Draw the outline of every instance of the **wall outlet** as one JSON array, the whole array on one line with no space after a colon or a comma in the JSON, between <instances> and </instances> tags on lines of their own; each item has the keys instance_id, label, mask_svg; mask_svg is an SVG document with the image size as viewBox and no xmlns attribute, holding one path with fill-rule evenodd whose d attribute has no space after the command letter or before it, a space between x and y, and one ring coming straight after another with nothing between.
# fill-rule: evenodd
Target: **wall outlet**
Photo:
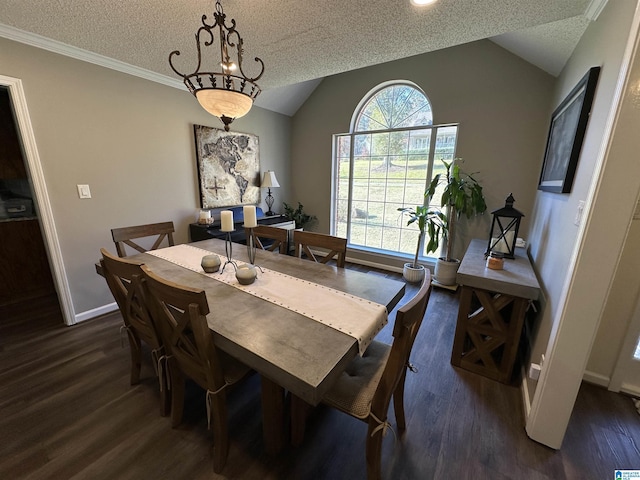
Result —
<instances>
[{"instance_id":1,"label":"wall outlet","mask_svg":"<svg viewBox=\"0 0 640 480\"><path fill-rule=\"evenodd\" d=\"M531 362L528 375L530 379L534 380L538 380L540 375L541 370L541 366L537 364Z\"/></svg>"}]
</instances>

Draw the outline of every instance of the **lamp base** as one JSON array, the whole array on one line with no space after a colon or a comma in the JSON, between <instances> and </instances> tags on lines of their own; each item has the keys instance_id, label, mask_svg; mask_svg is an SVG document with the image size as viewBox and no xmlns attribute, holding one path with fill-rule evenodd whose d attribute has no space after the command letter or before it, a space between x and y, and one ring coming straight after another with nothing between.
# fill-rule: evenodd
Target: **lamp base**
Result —
<instances>
[{"instance_id":1,"label":"lamp base","mask_svg":"<svg viewBox=\"0 0 640 480\"><path fill-rule=\"evenodd\" d=\"M266 199L265 197L265 202L268 206L268 210L265 215L269 216L273 216L276 215L272 210L273 202L274 204L274 199L271 193L271 191L269 187L268 189L268 193Z\"/></svg>"}]
</instances>

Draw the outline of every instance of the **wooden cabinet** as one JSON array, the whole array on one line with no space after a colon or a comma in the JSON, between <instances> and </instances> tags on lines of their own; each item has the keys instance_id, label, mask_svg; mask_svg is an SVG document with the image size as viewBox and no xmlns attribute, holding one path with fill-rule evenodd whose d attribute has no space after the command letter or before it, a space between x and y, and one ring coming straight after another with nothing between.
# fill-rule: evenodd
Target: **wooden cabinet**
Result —
<instances>
[{"instance_id":1,"label":"wooden cabinet","mask_svg":"<svg viewBox=\"0 0 640 480\"><path fill-rule=\"evenodd\" d=\"M16 220L0 221L0 283L0 304L7 304L54 293L55 291L49 264L41 233L39 224L37 219Z\"/></svg>"}]
</instances>

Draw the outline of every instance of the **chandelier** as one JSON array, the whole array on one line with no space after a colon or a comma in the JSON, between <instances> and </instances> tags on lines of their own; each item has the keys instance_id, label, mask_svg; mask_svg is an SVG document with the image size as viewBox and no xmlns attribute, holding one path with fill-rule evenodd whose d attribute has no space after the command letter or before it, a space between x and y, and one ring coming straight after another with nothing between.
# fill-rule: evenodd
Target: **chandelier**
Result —
<instances>
[{"instance_id":1,"label":"chandelier","mask_svg":"<svg viewBox=\"0 0 640 480\"><path fill-rule=\"evenodd\" d=\"M202 25L195 34L197 53L197 65L195 71L189 74L179 72L173 64L174 56L180 56L180 51L176 50L169 54L169 64L173 71L182 78L188 90L193 94L204 109L221 120L225 130L229 132L229 125L234 119L244 116L251 108L254 100L261 91L260 87L255 83L262 75L264 71L264 62L256 56L255 61L260 64L260 71L258 75L252 78L244 74L243 67L243 41L236 29L235 19L231 19L231 24L227 26L225 16L220 0L216 0L214 17L215 23L207 24L207 15L202 15ZM219 30L220 56L219 66L221 71L201 72L202 56L202 48L214 45L216 26ZM237 64L232 57L234 47Z\"/></svg>"}]
</instances>

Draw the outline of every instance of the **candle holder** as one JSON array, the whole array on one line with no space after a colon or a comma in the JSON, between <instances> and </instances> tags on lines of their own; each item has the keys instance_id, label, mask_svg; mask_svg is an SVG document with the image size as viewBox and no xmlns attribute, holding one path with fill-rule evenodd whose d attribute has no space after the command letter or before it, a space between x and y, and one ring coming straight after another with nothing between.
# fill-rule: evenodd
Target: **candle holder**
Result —
<instances>
[{"instance_id":1,"label":"candle holder","mask_svg":"<svg viewBox=\"0 0 640 480\"><path fill-rule=\"evenodd\" d=\"M247 252L250 264L258 268L262 274L264 272L260 265L255 265L256 248L254 233L254 227L250 227L244 226L247 231Z\"/></svg>"},{"instance_id":2,"label":"candle holder","mask_svg":"<svg viewBox=\"0 0 640 480\"><path fill-rule=\"evenodd\" d=\"M221 275L223 273L225 268L229 264L233 265L234 271L237 271L237 264L232 259L232 246L231 235L232 231L227 231L225 239L225 252L227 259L223 265L220 271Z\"/></svg>"}]
</instances>

